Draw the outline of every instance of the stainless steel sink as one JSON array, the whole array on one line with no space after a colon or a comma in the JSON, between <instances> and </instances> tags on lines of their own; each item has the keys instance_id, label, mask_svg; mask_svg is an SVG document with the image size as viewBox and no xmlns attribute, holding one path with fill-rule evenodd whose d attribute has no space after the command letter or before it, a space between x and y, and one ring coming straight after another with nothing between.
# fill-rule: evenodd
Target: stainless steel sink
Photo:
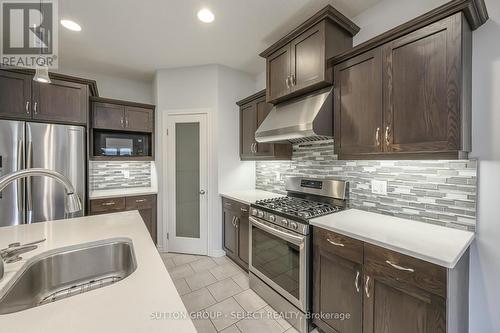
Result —
<instances>
[{"instance_id":1,"label":"stainless steel sink","mask_svg":"<svg viewBox=\"0 0 500 333\"><path fill-rule=\"evenodd\" d=\"M93 243L83 244L74 247L51 251L33 258L28 262L24 269L15 276L0 294L0 314L6 314L20 311L45 304L107 286L123 279L133 273L137 266L132 243L130 240L119 239L114 239Z\"/></svg>"}]
</instances>

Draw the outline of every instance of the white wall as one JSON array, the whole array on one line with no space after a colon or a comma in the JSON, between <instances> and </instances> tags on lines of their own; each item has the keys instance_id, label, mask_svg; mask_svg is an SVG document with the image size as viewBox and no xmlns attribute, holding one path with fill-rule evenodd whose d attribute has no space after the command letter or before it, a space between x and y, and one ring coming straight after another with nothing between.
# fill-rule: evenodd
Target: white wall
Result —
<instances>
[{"instance_id":1,"label":"white wall","mask_svg":"<svg viewBox=\"0 0 500 333\"><path fill-rule=\"evenodd\" d=\"M497 312L500 307L500 217L500 207L497 202L500 197L500 132L498 128L500 121L500 58L500 2L496 0L486 0L490 19L484 26L473 32L473 149L471 156L479 158L478 214L477 237L471 249L470 284L470 293L469 333L493 333L500 332L500 317ZM436 7L447 1L429 0L385 0L353 19L362 29L355 39L355 45L359 43Z\"/></svg>"},{"instance_id":2,"label":"white wall","mask_svg":"<svg viewBox=\"0 0 500 333\"><path fill-rule=\"evenodd\" d=\"M225 191L254 188L255 180L255 162L240 162L239 157L239 119L238 108L235 102L255 92L255 79L249 75L220 65L206 65L193 67L161 70L157 71L154 83L154 93L158 114L167 114L173 110L210 109L210 125L212 134L211 139L212 146L209 153L209 186L210 190L209 195L209 255L222 255L221 201L218 192ZM163 154L163 148L161 142L157 142L157 159L159 174L159 181L162 185L164 177L161 162L169 158ZM161 205L167 205L161 185L159 197ZM159 233L167 233L162 228ZM165 218L159 215L159 221Z\"/></svg>"},{"instance_id":3,"label":"white wall","mask_svg":"<svg viewBox=\"0 0 500 333\"><path fill-rule=\"evenodd\" d=\"M266 88L266 71L264 67L264 70L256 76L256 91L259 91Z\"/></svg>"},{"instance_id":4,"label":"white wall","mask_svg":"<svg viewBox=\"0 0 500 333\"><path fill-rule=\"evenodd\" d=\"M103 97L124 100L141 103L154 104L153 91L153 80L149 81L140 81L97 73L84 72L67 68L60 68L57 72L89 79L96 80L100 96Z\"/></svg>"}]
</instances>

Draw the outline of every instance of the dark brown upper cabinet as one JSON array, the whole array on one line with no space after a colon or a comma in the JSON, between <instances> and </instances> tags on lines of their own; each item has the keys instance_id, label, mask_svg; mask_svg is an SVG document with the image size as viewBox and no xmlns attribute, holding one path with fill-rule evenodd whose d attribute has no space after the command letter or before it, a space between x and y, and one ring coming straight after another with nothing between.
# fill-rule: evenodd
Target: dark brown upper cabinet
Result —
<instances>
[{"instance_id":1,"label":"dark brown upper cabinet","mask_svg":"<svg viewBox=\"0 0 500 333\"><path fill-rule=\"evenodd\" d=\"M488 14L483 0L454 0L340 54L331 58L327 63L334 68L335 103L334 107L335 149L340 159L457 159L466 158L471 149L471 82L472 32L487 21Z\"/></svg>"},{"instance_id":2,"label":"dark brown upper cabinet","mask_svg":"<svg viewBox=\"0 0 500 333\"><path fill-rule=\"evenodd\" d=\"M63 81L61 80L51 79L51 84L33 82L33 103L32 110L33 119L46 121L79 124L87 124L89 90L87 85L79 83Z\"/></svg>"},{"instance_id":3,"label":"dark brown upper cabinet","mask_svg":"<svg viewBox=\"0 0 500 333\"><path fill-rule=\"evenodd\" d=\"M334 8L328 5L301 25L259 55L266 58L267 72L267 93L266 98L267 102L275 104L291 98L323 87L332 84L332 71L327 65L327 60L335 55L339 54L352 47L352 37L360 30L357 26Z\"/></svg>"},{"instance_id":4,"label":"dark brown upper cabinet","mask_svg":"<svg viewBox=\"0 0 500 333\"><path fill-rule=\"evenodd\" d=\"M280 160L291 159L292 152L292 148L291 144L281 144L259 143L255 140L255 133L257 129L267 116L272 109L273 105L266 102L265 90L263 90L236 103L240 108L240 156L241 160Z\"/></svg>"},{"instance_id":5,"label":"dark brown upper cabinet","mask_svg":"<svg viewBox=\"0 0 500 333\"><path fill-rule=\"evenodd\" d=\"M33 120L41 122L45 122L82 125L87 125L88 103L89 94L97 94L97 88L94 81L72 77L60 74L50 73L52 83L41 83L33 81L33 75L32 71L26 70L0 70L0 117L15 120Z\"/></svg>"},{"instance_id":6,"label":"dark brown upper cabinet","mask_svg":"<svg viewBox=\"0 0 500 333\"><path fill-rule=\"evenodd\" d=\"M334 66L335 86L335 95L334 118L336 151L341 159L378 159L382 158L399 159L454 159L465 158L471 149L471 102L470 98L471 52L471 30L463 14L457 13L339 63Z\"/></svg>"},{"instance_id":7,"label":"dark brown upper cabinet","mask_svg":"<svg viewBox=\"0 0 500 333\"><path fill-rule=\"evenodd\" d=\"M123 101L114 100L102 98L92 98L92 126L96 129L144 132L154 132L154 106Z\"/></svg>"},{"instance_id":8,"label":"dark brown upper cabinet","mask_svg":"<svg viewBox=\"0 0 500 333\"><path fill-rule=\"evenodd\" d=\"M31 75L16 73L0 70L0 117L4 118L25 119L31 119L31 87L32 77Z\"/></svg>"}]
</instances>

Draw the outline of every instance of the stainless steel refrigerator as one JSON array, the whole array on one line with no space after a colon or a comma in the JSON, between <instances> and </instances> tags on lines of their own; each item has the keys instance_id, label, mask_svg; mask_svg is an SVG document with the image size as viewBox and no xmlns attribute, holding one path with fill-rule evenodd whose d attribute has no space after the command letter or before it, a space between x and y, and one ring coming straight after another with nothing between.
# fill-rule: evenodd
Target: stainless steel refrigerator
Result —
<instances>
[{"instance_id":1,"label":"stainless steel refrigerator","mask_svg":"<svg viewBox=\"0 0 500 333\"><path fill-rule=\"evenodd\" d=\"M85 128L78 126L72 126L36 123L18 121L0 120L0 176L4 175L26 168L44 168L54 170L68 177L74 186L84 206L85 204L85 172L86 168L85 147ZM84 209L80 212L67 215L64 208L65 191L63 186L52 179L44 177L31 177L24 180L19 180L11 184L0 193L0 227L82 216Z\"/></svg>"}]
</instances>

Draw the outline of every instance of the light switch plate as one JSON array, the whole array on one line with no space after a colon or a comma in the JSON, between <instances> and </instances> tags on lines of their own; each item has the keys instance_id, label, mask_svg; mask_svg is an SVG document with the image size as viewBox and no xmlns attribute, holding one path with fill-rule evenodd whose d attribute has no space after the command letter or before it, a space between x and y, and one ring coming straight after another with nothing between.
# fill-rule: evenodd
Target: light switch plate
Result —
<instances>
[{"instance_id":1,"label":"light switch plate","mask_svg":"<svg viewBox=\"0 0 500 333\"><path fill-rule=\"evenodd\" d=\"M130 171L128 170L122 170L123 177L126 179L129 179L130 177Z\"/></svg>"},{"instance_id":2,"label":"light switch plate","mask_svg":"<svg viewBox=\"0 0 500 333\"><path fill-rule=\"evenodd\" d=\"M372 193L375 194L383 195L387 195L387 181L376 180L372 180L371 183Z\"/></svg>"}]
</instances>

